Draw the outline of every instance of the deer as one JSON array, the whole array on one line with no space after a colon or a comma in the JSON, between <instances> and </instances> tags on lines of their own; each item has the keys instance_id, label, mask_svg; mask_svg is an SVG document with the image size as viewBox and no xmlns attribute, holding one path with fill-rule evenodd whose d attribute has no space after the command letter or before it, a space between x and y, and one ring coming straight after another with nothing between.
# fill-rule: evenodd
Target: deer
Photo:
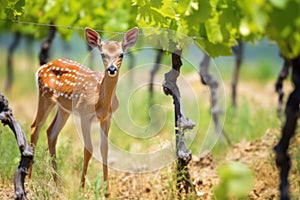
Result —
<instances>
[{"instance_id":1,"label":"deer","mask_svg":"<svg viewBox=\"0 0 300 200\"><path fill-rule=\"evenodd\" d=\"M112 113L119 107L119 102L116 93L116 88L123 57L127 49L135 45L138 37L138 28L136 27L126 32L121 42L115 41L102 41L99 34L94 30L88 27L84 29L87 42L92 48L97 48L100 52L104 66L105 72L93 71L87 67L75 61L67 59L58 59L40 66L36 73L36 79L38 90L38 106L36 116L31 126L31 145L36 148L40 131L51 110L56 106L57 110L54 118L47 130L48 149L51 156L53 158L52 163L55 172L57 171L57 165L55 160L56 154L56 145L59 133L64 126L71 113L79 116L84 145L84 161L81 179L81 187L85 187L85 179L89 162L92 156L92 144L90 135L92 119L96 117L100 125L100 136L101 140L100 149L102 159L103 171L103 180L106 184L107 190L106 196L109 196L108 187L108 165L107 161L108 153L108 135L111 123ZM31 178L32 166L29 171L29 176ZM54 173L55 181L57 178L55 173Z\"/></svg>"}]
</instances>

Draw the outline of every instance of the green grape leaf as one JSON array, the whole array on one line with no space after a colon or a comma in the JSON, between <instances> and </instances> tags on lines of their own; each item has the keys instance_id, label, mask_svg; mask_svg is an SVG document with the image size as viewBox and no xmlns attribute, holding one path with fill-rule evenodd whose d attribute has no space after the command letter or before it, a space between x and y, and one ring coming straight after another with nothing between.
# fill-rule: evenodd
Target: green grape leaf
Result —
<instances>
[{"instance_id":1,"label":"green grape leaf","mask_svg":"<svg viewBox=\"0 0 300 200\"><path fill-rule=\"evenodd\" d=\"M274 7L269 13L269 20L268 31L265 33L270 39L275 41L279 47L282 54L287 58L292 59L300 54L300 17L299 13L300 7L300 2L293 1L289 1L284 8Z\"/></svg>"},{"instance_id":2,"label":"green grape leaf","mask_svg":"<svg viewBox=\"0 0 300 200\"><path fill-rule=\"evenodd\" d=\"M212 7L210 1L211 0L198 0L198 4L199 10L197 12L199 19L200 17L200 22L203 22L207 20L211 17L212 13Z\"/></svg>"},{"instance_id":3,"label":"green grape leaf","mask_svg":"<svg viewBox=\"0 0 300 200\"><path fill-rule=\"evenodd\" d=\"M164 50L168 50L169 48L169 36L168 31L164 30L166 29L149 28L148 28L141 29L145 39L144 40L146 44L150 44L155 47L159 47L163 49Z\"/></svg>"},{"instance_id":4,"label":"green grape leaf","mask_svg":"<svg viewBox=\"0 0 300 200\"><path fill-rule=\"evenodd\" d=\"M197 46L202 49L210 56L214 58L220 56L231 56L232 54L231 46L227 44L222 43L216 44L212 43L205 39L198 39L194 41L196 45Z\"/></svg>"},{"instance_id":5,"label":"green grape leaf","mask_svg":"<svg viewBox=\"0 0 300 200\"><path fill-rule=\"evenodd\" d=\"M18 13L22 13L23 11L23 9L25 5L25 0L18 0L15 5L14 7L15 9Z\"/></svg>"},{"instance_id":6,"label":"green grape leaf","mask_svg":"<svg viewBox=\"0 0 300 200\"><path fill-rule=\"evenodd\" d=\"M248 166L242 163L238 162L230 162L218 167L218 174L220 178L220 182L219 184L214 191L214 194L221 199L236 199L248 197L247 196L253 184L253 174L252 172Z\"/></svg>"},{"instance_id":7,"label":"green grape leaf","mask_svg":"<svg viewBox=\"0 0 300 200\"><path fill-rule=\"evenodd\" d=\"M14 20L15 18L14 14L14 10L10 8L6 8L5 11L6 17L9 19Z\"/></svg>"},{"instance_id":8,"label":"green grape leaf","mask_svg":"<svg viewBox=\"0 0 300 200\"><path fill-rule=\"evenodd\" d=\"M270 3L276 7L279 8L285 8L286 4L287 4L288 0L270 0Z\"/></svg>"},{"instance_id":9,"label":"green grape leaf","mask_svg":"<svg viewBox=\"0 0 300 200\"><path fill-rule=\"evenodd\" d=\"M151 0L150 3L151 3L151 7L159 8L162 7L163 3L163 1L159 0Z\"/></svg>"},{"instance_id":10,"label":"green grape leaf","mask_svg":"<svg viewBox=\"0 0 300 200\"><path fill-rule=\"evenodd\" d=\"M213 17L215 18L210 19L205 22L205 26L207 35L208 40L215 44L217 43L221 43L223 41L223 37L218 20L218 17Z\"/></svg>"},{"instance_id":11,"label":"green grape leaf","mask_svg":"<svg viewBox=\"0 0 300 200\"><path fill-rule=\"evenodd\" d=\"M5 1L1 2L1 5L0 10L2 14L4 10L4 14L5 13L7 19L14 20L18 17L22 15L24 12L25 0L3 0Z\"/></svg>"}]
</instances>

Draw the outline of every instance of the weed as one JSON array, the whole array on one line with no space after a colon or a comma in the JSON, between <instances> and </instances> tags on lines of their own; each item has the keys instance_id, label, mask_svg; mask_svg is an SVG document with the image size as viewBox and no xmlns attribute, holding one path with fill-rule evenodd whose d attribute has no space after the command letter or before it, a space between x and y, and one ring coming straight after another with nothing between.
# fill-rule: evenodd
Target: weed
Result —
<instances>
[{"instance_id":1,"label":"weed","mask_svg":"<svg viewBox=\"0 0 300 200\"><path fill-rule=\"evenodd\" d=\"M107 182L103 182L103 184L101 184L102 180L102 172L99 172L93 181L92 183L88 178L86 178L86 182L88 190L88 193L92 194L90 198L95 200L104 199L105 195L107 191L106 190L107 186Z\"/></svg>"},{"instance_id":2,"label":"weed","mask_svg":"<svg viewBox=\"0 0 300 200\"><path fill-rule=\"evenodd\" d=\"M52 159L53 159L49 154L48 149L42 148L37 146L35 149L35 161L33 165L32 178L29 182L29 187L32 194L30 195L35 197L38 199L64 199L62 191L62 187L60 177L60 175L55 172L52 166ZM54 180L53 173L54 174L58 177L58 181L57 184Z\"/></svg>"}]
</instances>

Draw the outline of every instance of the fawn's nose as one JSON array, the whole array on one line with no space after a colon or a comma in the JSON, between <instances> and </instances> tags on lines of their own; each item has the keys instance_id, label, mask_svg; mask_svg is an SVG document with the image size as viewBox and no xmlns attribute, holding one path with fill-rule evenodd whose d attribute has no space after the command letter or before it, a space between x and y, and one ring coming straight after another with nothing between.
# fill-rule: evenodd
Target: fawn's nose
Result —
<instances>
[{"instance_id":1,"label":"fawn's nose","mask_svg":"<svg viewBox=\"0 0 300 200\"><path fill-rule=\"evenodd\" d=\"M116 67L113 65L111 65L111 66L107 68L108 75L112 77L115 77L116 76L118 71L117 67Z\"/></svg>"}]
</instances>

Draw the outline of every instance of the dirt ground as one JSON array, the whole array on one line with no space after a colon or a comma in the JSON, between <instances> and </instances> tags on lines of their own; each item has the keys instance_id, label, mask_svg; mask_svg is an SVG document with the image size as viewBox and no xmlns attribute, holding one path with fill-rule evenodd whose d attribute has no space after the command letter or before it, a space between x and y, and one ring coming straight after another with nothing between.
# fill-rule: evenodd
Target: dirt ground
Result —
<instances>
[{"instance_id":1,"label":"dirt ground","mask_svg":"<svg viewBox=\"0 0 300 200\"><path fill-rule=\"evenodd\" d=\"M272 149L277 140L276 139L279 133L273 131L269 131L260 139L252 142L244 141L234 145L234 147L224 156L224 160L220 162L233 161L237 161L245 163L253 170L255 178L253 188L249 194L249 199L278 199L278 171L274 162L274 157ZM124 199L172 199L167 195L168 191L168 183L165 182L166 174L164 171L161 176L159 173L155 174L149 174L149 176L141 175L126 174L117 177L116 176L119 190L117 195L116 193L117 198ZM195 187L197 196L201 199L213 199L213 188L217 185L219 181L216 170L217 166L216 160L213 158L212 154L209 153L202 157L193 156L189 169L191 174L192 182Z\"/></svg>"},{"instance_id":2,"label":"dirt ground","mask_svg":"<svg viewBox=\"0 0 300 200\"><path fill-rule=\"evenodd\" d=\"M279 131L269 130L263 137L255 141L242 141L229 150L224 157L218 164L219 166L222 162L233 161L237 161L245 163L253 170L255 178L253 187L247 198L250 199L278 199L278 171L274 162L274 154L272 149L279 135ZM114 188L111 193L112 199L173 199L174 197L170 189L175 182L170 181L172 174L172 166L159 171L146 174L135 174L113 171L110 172L111 178L111 186ZM189 167L192 181L196 190L196 196L200 199L213 199L213 188L218 184L219 180L216 171L217 167L217 163L212 154L209 153L202 157L193 156L192 160ZM1 187L0 192L0 199L13 199L13 185L10 186ZM290 177L291 181L291 190L295 191L299 191L299 184L300 178L292 167ZM300 137L297 137L293 144L294 149L300 142ZM33 199L31 195L31 191L28 191L28 198ZM89 199L89 194L86 194L86 198Z\"/></svg>"},{"instance_id":3,"label":"dirt ground","mask_svg":"<svg viewBox=\"0 0 300 200\"><path fill-rule=\"evenodd\" d=\"M192 181L195 187L197 196L201 199L213 199L213 188L220 182L216 172L217 166L228 161L236 161L244 163L250 167L255 175L253 187L248 196L248 199L278 199L279 195L278 187L279 181L278 171L275 165L273 147L276 143L280 134L279 131L272 130L268 130L264 136L259 139L250 142L244 140L237 144L230 150L226 154L221 162L217 163L213 156L209 153L202 157L193 156L192 160L189 167ZM117 198L122 199L172 199L168 193L168 188L171 188L166 181L167 172L157 172L146 176L144 175L125 174L115 177L117 181L118 194L115 194ZM290 178L292 191L299 191L299 184L300 178L292 167ZM300 141L300 137L297 137L292 146L295 148Z\"/></svg>"}]
</instances>

